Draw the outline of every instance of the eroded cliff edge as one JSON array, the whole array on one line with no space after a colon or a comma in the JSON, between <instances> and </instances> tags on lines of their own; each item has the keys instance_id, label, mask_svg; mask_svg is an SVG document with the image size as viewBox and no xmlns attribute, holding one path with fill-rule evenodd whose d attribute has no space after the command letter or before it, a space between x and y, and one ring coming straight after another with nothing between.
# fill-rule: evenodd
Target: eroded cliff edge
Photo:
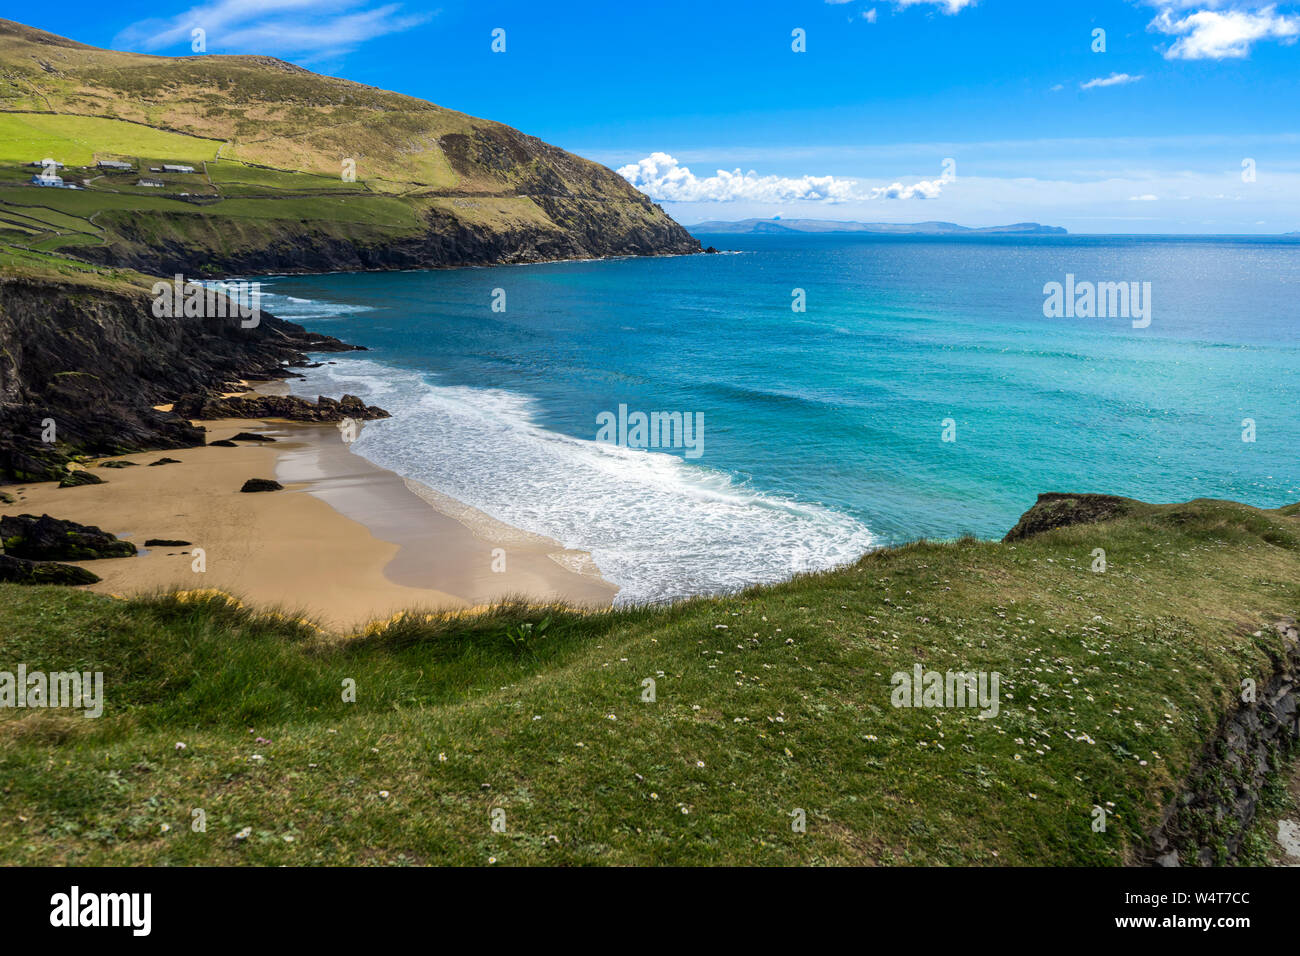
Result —
<instances>
[{"instance_id":1,"label":"eroded cliff edge","mask_svg":"<svg viewBox=\"0 0 1300 956\"><path fill-rule=\"evenodd\" d=\"M176 414L154 409L186 394L219 390L241 379L284 378L290 365L305 363L305 353L349 351L356 348L262 312L257 326L245 329L239 318L161 318L154 316L149 289L143 285L20 276L0 276L0 481L50 480L64 475L66 463L77 455L109 455L203 444L203 431Z\"/></svg>"}]
</instances>

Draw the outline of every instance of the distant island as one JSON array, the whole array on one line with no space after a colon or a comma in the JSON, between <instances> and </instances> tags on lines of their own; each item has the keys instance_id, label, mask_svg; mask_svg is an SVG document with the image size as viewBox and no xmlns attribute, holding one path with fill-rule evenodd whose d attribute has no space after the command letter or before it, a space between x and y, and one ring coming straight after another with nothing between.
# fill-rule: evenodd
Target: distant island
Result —
<instances>
[{"instance_id":1,"label":"distant island","mask_svg":"<svg viewBox=\"0 0 1300 956\"><path fill-rule=\"evenodd\" d=\"M987 227L967 227L948 222L932 221L917 223L872 223L830 220L773 218L769 219L748 219L736 221L708 221L686 227L692 234L762 234L794 232L809 233L864 233L904 235L1068 235L1066 228L1029 222Z\"/></svg>"}]
</instances>

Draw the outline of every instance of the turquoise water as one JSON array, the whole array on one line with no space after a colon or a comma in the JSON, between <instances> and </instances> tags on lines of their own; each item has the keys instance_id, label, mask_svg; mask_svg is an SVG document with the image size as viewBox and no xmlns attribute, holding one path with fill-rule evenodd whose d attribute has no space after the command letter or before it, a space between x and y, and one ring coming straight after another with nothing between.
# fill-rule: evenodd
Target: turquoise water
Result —
<instances>
[{"instance_id":1,"label":"turquoise water","mask_svg":"<svg viewBox=\"0 0 1300 956\"><path fill-rule=\"evenodd\" d=\"M1097 237L914 239L829 236L700 237L735 254L379 274L264 279L270 312L372 349L313 371L293 388L303 394L354 392L393 411L394 419L366 427L355 451L505 520L589 551L626 600L650 600L733 587L848 561L870 546L921 537L1001 536L1042 490L1095 491L1161 501L1218 496L1270 507L1300 500L1297 340L1300 242L1278 239L1101 238ZM1069 273L1080 281L1151 282L1151 325L1137 330L1128 318L1045 318L1043 286ZM684 449L644 451L597 443L597 415L627 409L701 414L702 455L687 460ZM807 311L791 311L794 288L805 289ZM493 289L505 290L505 312L492 311ZM1241 440L1247 418L1255 420L1255 442ZM955 441L942 441L946 419L955 426Z\"/></svg>"}]
</instances>

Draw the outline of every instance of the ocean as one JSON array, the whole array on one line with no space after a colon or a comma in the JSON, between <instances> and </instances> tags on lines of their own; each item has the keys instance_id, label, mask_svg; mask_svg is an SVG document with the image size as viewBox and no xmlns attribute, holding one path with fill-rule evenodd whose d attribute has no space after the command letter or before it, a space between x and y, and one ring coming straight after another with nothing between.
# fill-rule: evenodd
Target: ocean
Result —
<instances>
[{"instance_id":1,"label":"ocean","mask_svg":"<svg viewBox=\"0 0 1300 956\"><path fill-rule=\"evenodd\" d=\"M262 278L270 313L371 349L338 357L291 384L303 396L351 392L394 413L392 419L366 425L353 451L505 521L587 551L627 603L725 591L849 562L870 548L923 537L1002 536L1042 491L1103 492L1162 502L1214 496L1271 508L1300 500L1299 241L1278 238L985 237L699 236L726 254L429 271ZM1148 317L1046 316L1044 286L1125 283L1150 310ZM675 447L643 449L605 442L638 412L676 413L701 428Z\"/></svg>"}]
</instances>

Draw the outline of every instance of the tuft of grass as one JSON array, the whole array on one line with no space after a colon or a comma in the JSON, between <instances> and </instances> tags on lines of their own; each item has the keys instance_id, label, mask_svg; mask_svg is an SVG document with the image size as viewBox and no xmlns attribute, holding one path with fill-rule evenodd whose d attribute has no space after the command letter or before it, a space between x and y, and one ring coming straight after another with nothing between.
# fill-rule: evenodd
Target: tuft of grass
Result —
<instances>
[{"instance_id":1,"label":"tuft of grass","mask_svg":"<svg viewBox=\"0 0 1300 956\"><path fill-rule=\"evenodd\" d=\"M524 621L507 627L504 634L506 640L517 655L528 655L536 659L538 646L545 637L553 619L549 615L538 622Z\"/></svg>"}]
</instances>

